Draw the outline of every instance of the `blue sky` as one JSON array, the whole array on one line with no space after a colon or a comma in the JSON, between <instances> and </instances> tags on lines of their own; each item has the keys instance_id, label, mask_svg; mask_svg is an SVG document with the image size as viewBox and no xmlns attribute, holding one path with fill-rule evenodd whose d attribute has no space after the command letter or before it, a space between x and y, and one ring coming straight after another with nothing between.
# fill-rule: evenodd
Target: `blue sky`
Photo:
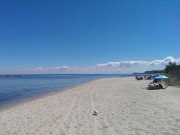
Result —
<instances>
[{"instance_id":1,"label":"blue sky","mask_svg":"<svg viewBox=\"0 0 180 135\"><path fill-rule=\"evenodd\" d=\"M0 73L70 73L128 73L137 71L137 67L129 66L129 69L123 68L121 64L117 66L117 72L113 67L110 71L104 68L100 70L99 64L106 64L110 62L117 62L122 63L122 61L130 62L139 61L145 61L152 62L158 60L166 60L167 57L172 56L171 60L179 62L180 54L179 52L180 48L180 1L178 0L118 0L112 1L108 0L84 1L77 0L72 1L68 0L60 1L62 0L35 0L28 1L24 0L0 0L0 56ZM159 67L153 66L141 65L145 68L138 68L141 70L161 69L165 66L163 64Z\"/></svg>"}]
</instances>

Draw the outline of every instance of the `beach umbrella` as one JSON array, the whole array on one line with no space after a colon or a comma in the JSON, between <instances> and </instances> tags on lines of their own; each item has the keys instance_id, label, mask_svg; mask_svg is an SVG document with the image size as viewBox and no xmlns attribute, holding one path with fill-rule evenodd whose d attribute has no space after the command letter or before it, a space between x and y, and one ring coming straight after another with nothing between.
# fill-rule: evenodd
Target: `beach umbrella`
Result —
<instances>
[{"instance_id":1,"label":"beach umbrella","mask_svg":"<svg viewBox=\"0 0 180 135\"><path fill-rule=\"evenodd\" d=\"M154 77L154 81L152 82L157 82L155 83L160 82L161 82L162 79L167 79L168 77L161 75Z\"/></svg>"},{"instance_id":2,"label":"beach umbrella","mask_svg":"<svg viewBox=\"0 0 180 135\"><path fill-rule=\"evenodd\" d=\"M153 79L167 79L168 77L161 75L158 76Z\"/></svg>"}]
</instances>

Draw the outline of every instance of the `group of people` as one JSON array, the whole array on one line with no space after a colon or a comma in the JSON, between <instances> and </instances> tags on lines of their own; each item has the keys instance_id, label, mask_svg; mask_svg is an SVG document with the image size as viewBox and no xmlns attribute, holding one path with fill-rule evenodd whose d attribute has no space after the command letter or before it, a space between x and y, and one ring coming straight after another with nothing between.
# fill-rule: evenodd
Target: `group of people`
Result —
<instances>
[{"instance_id":1,"label":"group of people","mask_svg":"<svg viewBox=\"0 0 180 135\"><path fill-rule=\"evenodd\" d=\"M156 74L154 75L148 75L150 76L145 75L143 79L143 77L139 77L138 75L135 75L135 77L137 80L141 80L145 79L146 80L150 80L158 76L160 74Z\"/></svg>"},{"instance_id":2,"label":"group of people","mask_svg":"<svg viewBox=\"0 0 180 135\"><path fill-rule=\"evenodd\" d=\"M155 76L151 75L148 75L150 76L145 75L144 78L146 80L150 80L154 78L155 77L157 76L153 75Z\"/></svg>"},{"instance_id":3,"label":"group of people","mask_svg":"<svg viewBox=\"0 0 180 135\"><path fill-rule=\"evenodd\" d=\"M159 74L155 74L155 75L144 76L144 79L147 80L151 80L152 78L153 80L153 82L152 82L148 85L147 90L155 90L166 89L166 87L163 87L163 85L159 83L161 81L158 79L153 79L154 78L158 76L159 76ZM139 77L137 74L135 77L136 80L143 80L143 77Z\"/></svg>"}]
</instances>

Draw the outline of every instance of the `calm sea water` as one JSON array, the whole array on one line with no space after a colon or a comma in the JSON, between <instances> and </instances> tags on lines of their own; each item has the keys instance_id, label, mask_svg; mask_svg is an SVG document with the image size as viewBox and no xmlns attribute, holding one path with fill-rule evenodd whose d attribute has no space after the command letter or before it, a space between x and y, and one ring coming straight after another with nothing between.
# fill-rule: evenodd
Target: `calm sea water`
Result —
<instances>
[{"instance_id":1,"label":"calm sea water","mask_svg":"<svg viewBox=\"0 0 180 135\"><path fill-rule=\"evenodd\" d=\"M43 95L52 92L77 85L80 84L84 83L88 81L97 79L106 78L112 78L127 77L132 75L128 74L130 75L115 74L117 75L111 74L106 75L98 74L65 74L49 75L45 74L47 75L22 75L19 77L0 77L0 107L6 106L20 101L29 99Z\"/></svg>"}]
</instances>

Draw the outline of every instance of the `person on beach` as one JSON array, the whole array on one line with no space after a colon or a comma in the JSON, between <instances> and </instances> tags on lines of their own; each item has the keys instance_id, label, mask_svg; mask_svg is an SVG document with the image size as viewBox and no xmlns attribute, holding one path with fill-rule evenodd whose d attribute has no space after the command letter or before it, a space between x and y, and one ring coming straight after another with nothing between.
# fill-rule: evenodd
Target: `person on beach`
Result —
<instances>
[{"instance_id":1,"label":"person on beach","mask_svg":"<svg viewBox=\"0 0 180 135\"><path fill-rule=\"evenodd\" d=\"M154 85L150 84L149 84L147 88L147 90L155 90L155 89Z\"/></svg>"},{"instance_id":2,"label":"person on beach","mask_svg":"<svg viewBox=\"0 0 180 135\"><path fill-rule=\"evenodd\" d=\"M155 90L166 89L166 87L163 87L162 84L160 84L156 85L151 83L151 84L148 85L147 90Z\"/></svg>"},{"instance_id":3,"label":"person on beach","mask_svg":"<svg viewBox=\"0 0 180 135\"><path fill-rule=\"evenodd\" d=\"M135 75L136 80L142 80L143 78L138 76L137 74L136 77Z\"/></svg>"}]
</instances>

